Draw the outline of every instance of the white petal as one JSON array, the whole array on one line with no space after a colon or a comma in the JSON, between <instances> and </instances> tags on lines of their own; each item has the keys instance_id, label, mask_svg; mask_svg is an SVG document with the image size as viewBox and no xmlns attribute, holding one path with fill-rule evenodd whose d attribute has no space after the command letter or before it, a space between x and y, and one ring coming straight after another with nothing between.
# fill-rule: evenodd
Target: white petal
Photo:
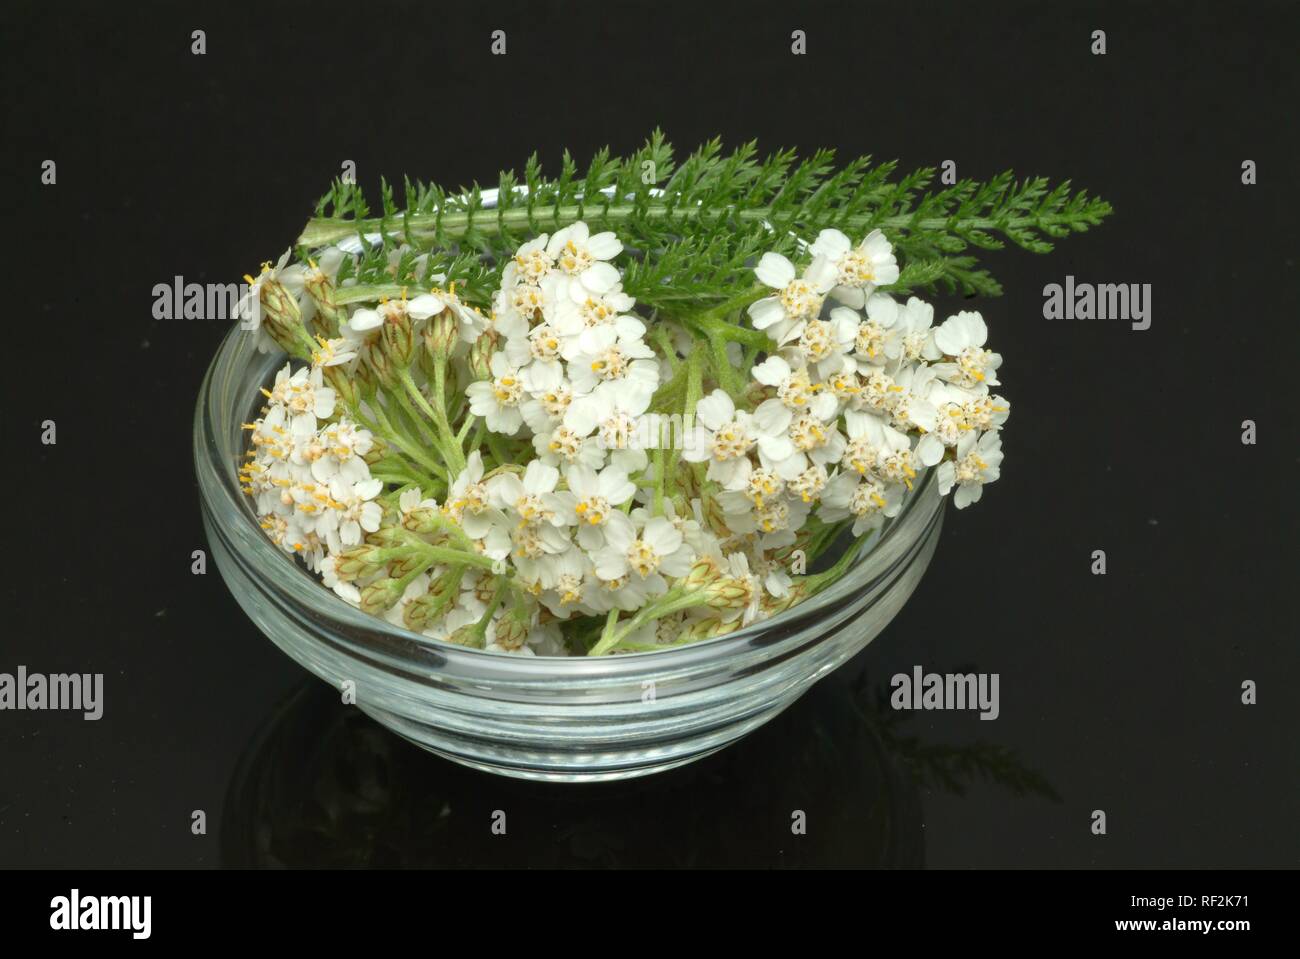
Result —
<instances>
[{"instance_id":1,"label":"white petal","mask_svg":"<svg viewBox=\"0 0 1300 959\"><path fill-rule=\"evenodd\" d=\"M836 229L830 228L821 231L810 249L814 255L823 255L836 261L851 249L851 241L844 233Z\"/></svg>"},{"instance_id":2,"label":"white petal","mask_svg":"<svg viewBox=\"0 0 1300 959\"><path fill-rule=\"evenodd\" d=\"M828 258L824 256L816 256L805 271L804 279L817 290L822 293L829 291L835 284L838 272L834 263Z\"/></svg>"},{"instance_id":3,"label":"white petal","mask_svg":"<svg viewBox=\"0 0 1300 959\"><path fill-rule=\"evenodd\" d=\"M778 289L783 289L795 278L796 272L792 263L782 255L768 252L763 255L754 271L758 280L768 286Z\"/></svg>"},{"instance_id":4,"label":"white petal","mask_svg":"<svg viewBox=\"0 0 1300 959\"><path fill-rule=\"evenodd\" d=\"M682 545L683 539L681 532L677 530L673 524L663 517L654 517L648 521L642 535L642 540L661 556L673 553Z\"/></svg>"},{"instance_id":5,"label":"white petal","mask_svg":"<svg viewBox=\"0 0 1300 959\"><path fill-rule=\"evenodd\" d=\"M716 430L733 419L735 412L735 407L729 395L721 389L717 389L699 401L696 408L696 418L711 430Z\"/></svg>"},{"instance_id":6,"label":"white petal","mask_svg":"<svg viewBox=\"0 0 1300 959\"><path fill-rule=\"evenodd\" d=\"M942 442L936 437L932 435L926 435L920 439L915 451L917 458L926 466L934 466L942 459L944 448Z\"/></svg>"},{"instance_id":7,"label":"white petal","mask_svg":"<svg viewBox=\"0 0 1300 959\"><path fill-rule=\"evenodd\" d=\"M623 245L614 232L606 231L594 235L589 238L586 245L589 253L594 257L601 260L609 260L623 251Z\"/></svg>"},{"instance_id":8,"label":"white petal","mask_svg":"<svg viewBox=\"0 0 1300 959\"><path fill-rule=\"evenodd\" d=\"M755 409L753 416L755 425L763 432L769 434L782 434L788 427L793 417L791 410L778 398L768 398Z\"/></svg>"},{"instance_id":9,"label":"white petal","mask_svg":"<svg viewBox=\"0 0 1300 959\"><path fill-rule=\"evenodd\" d=\"M441 298L430 294L422 294L407 302L407 313L416 320L426 319L441 312L445 306Z\"/></svg>"},{"instance_id":10,"label":"white petal","mask_svg":"<svg viewBox=\"0 0 1300 959\"><path fill-rule=\"evenodd\" d=\"M965 339L963 325L957 317L949 317L940 327L936 329L934 338L936 346L944 353L950 356L954 356L958 354L968 345Z\"/></svg>"},{"instance_id":11,"label":"white petal","mask_svg":"<svg viewBox=\"0 0 1300 959\"><path fill-rule=\"evenodd\" d=\"M756 329L763 330L785 319L788 315L777 297L767 297L757 301L750 305L747 311L753 325Z\"/></svg>"},{"instance_id":12,"label":"white petal","mask_svg":"<svg viewBox=\"0 0 1300 959\"><path fill-rule=\"evenodd\" d=\"M778 386L787 380L791 374L791 369L788 363L780 356L772 355L762 362L754 366L751 371L754 379L760 383L770 386Z\"/></svg>"},{"instance_id":13,"label":"white petal","mask_svg":"<svg viewBox=\"0 0 1300 959\"><path fill-rule=\"evenodd\" d=\"M355 332L366 332L382 326L383 320L381 316L377 311L363 308L356 311L352 316L348 324Z\"/></svg>"},{"instance_id":14,"label":"white petal","mask_svg":"<svg viewBox=\"0 0 1300 959\"><path fill-rule=\"evenodd\" d=\"M620 278L619 271L614 266L599 260L581 274L581 282L588 289L598 294L605 293L619 283Z\"/></svg>"}]
</instances>

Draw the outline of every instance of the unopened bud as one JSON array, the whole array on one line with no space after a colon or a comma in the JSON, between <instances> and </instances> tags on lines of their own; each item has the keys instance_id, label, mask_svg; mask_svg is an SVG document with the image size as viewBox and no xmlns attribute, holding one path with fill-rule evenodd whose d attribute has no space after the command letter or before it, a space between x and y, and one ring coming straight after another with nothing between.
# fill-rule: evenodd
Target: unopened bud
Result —
<instances>
[{"instance_id":1,"label":"unopened bud","mask_svg":"<svg viewBox=\"0 0 1300 959\"><path fill-rule=\"evenodd\" d=\"M748 604L753 594L754 585L747 580L731 577L724 577L704 588L708 597L707 606L718 609L742 609Z\"/></svg>"},{"instance_id":2,"label":"unopened bud","mask_svg":"<svg viewBox=\"0 0 1300 959\"><path fill-rule=\"evenodd\" d=\"M726 517L721 505L715 496L703 496L702 501L702 517L714 534L724 539L732 535L727 523Z\"/></svg>"},{"instance_id":3,"label":"unopened bud","mask_svg":"<svg viewBox=\"0 0 1300 959\"><path fill-rule=\"evenodd\" d=\"M483 644L483 637L479 635L475 625L471 624L460 627L451 633L448 638L449 642L459 645L481 648Z\"/></svg>"},{"instance_id":4,"label":"unopened bud","mask_svg":"<svg viewBox=\"0 0 1300 959\"><path fill-rule=\"evenodd\" d=\"M367 534L366 538L368 542L384 548L406 545L409 541L407 532L398 526L384 525L374 532Z\"/></svg>"},{"instance_id":5,"label":"unopened bud","mask_svg":"<svg viewBox=\"0 0 1300 959\"><path fill-rule=\"evenodd\" d=\"M787 610L807 597L809 591L805 582L797 581L790 588L784 597L764 596L761 606L763 612L769 616Z\"/></svg>"},{"instance_id":6,"label":"unopened bud","mask_svg":"<svg viewBox=\"0 0 1300 959\"><path fill-rule=\"evenodd\" d=\"M362 611L373 615L381 613L392 607L401 597L403 590L400 580L390 577L386 577L367 586L362 589L360 607Z\"/></svg>"},{"instance_id":7,"label":"unopened bud","mask_svg":"<svg viewBox=\"0 0 1300 959\"><path fill-rule=\"evenodd\" d=\"M379 546L368 544L362 544L340 553L335 561L336 576L341 580L349 581L375 574L385 566L385 560Z\"/></svg>"},{"instance_id":8,"label":"unopened bud","mask_svg":"<svg viewBox=\"0 0 1300 959\"><path fill-rule=\"evenodd\" d=\"M698 558L680 584L688 591L698 591L716 582L722 575L722 570L716 559L707 555L703 555Z\"/></svg>"},{"instance_id":9,"label":"unopened bud","mask_svg":"<svg viewBox=\"0 0 1300 959\"><path fill-rule=\"evenodd\" d=\"M382 339L365 345L361 351L362 364L366 367L370 375L377 384L385 386L393 386L396 382L396 371Z\"/></svg>"},{"instance_id":10,"label":"unopened bud","mask_svg":"<svg viewBox=\"0 0 1300 959\"><path fill-rule=\"evenodd\" d=\"M342 366L327 366L322 369L323 378L346 408L355 409L361 401L361 392L353 376L349 375Z\"/></svg>"},{"instance_id":11,"label":"unopened bud","mask_svg":"<svg viewBox=\"0 0 1300 959\"><path fill-rule=\"evenodd\" d=\"M497 645L509 650L516 650L522 648L527 638L529 631L529 623L513 616L504 616L497 621L494 640Z\"/></svg>"},{"instance_id":12,"label":"unopened bud","mask_svg":"<svg viewBox=\"0 0 1300 959\"><path fill-rule=\"evenodd\" d=\"M708 617L697 620L689 625L677 638L679 642L693 642L716 637L733 631L739 627L741 620L737 617L725 622L715 617Z\"/></svg>"},{"instance_id":13,"label":"unopened bud","mask_svg":"<svg viewBox=\"0 0 1300 959\"><path fill-rule=\"evenodd\" d=\"M423 334L424 346L429 358L435 362L444 361L450 356L457 339L457 323L450 309L445 309L430 318Z\"/></svg>"},{"instance_id":14,"label":"unopened bud","mask_svg":"<svg viewBox=\"0 0 1300 959\"><path fill-rule=\"evenodd\" d=\"M436 622L442 610L444 604L440 603L438 597L425 593L409 601L403 608L403 622L410 629L419 631L428 627L430 623Z\"/></svg>"},{"instance_id":15,"label":"unopened bud","mask_svg":"<svg viewBox=\"0 0 1300 959\"><path fill-rule=\"evenodd\" d=\"M408 368L414 356L415 348L415 337L411 318L404 308L398 307L387 311L382 330L382 338L383 347L393 365L401 369Z\"/></svg>"},{"instance_id":16,"label":"unopened bud","mask_svg":"<svg viewBox=\"0 0 1300 959\"><path fill-rule=\"evenodd\" d=\"M264 327L275 342L288 353L303 359L309 358L316 345L302 323L298 300L277 280L267 275L260 283L260 300L262 307Z\"/></svg>"},{"instance_id":17,"label":"unopened bud","mask_svg":"<svg viewBox=\"0 0 1300 959\"><path fill-rule=\"evenodd\" d=\"M496 346L497 338L494 331L488 330L471 345L467 361L470 374L474 380L486 380L492 378L490 362Z\"/></svg>"},{"instance_id":18,"label":"unopened bud","mask_svg":"<svg viewBox=\"0 0 1300 959\"><path fill-rule=\"evenodd\" d=\"M417 568L428 564L427 560L416 552L397 558L389 565L389 571L391 576L400 578L412 572Z\"/></svg>"},{"instance_id":19,"label":"unopened bud","mask_svg":"<svg viewBox=\"0 0 1300 959\"><path fill-rule=\"evenodd\" d=\"M458 567L432 580L427 592L407 603L403 611L404 622L412 629L421 630L436 622L459 596L459 586L464 572L463 567Z\"/></svg>"},{"instance_id":20,"label":"unopened bud","mask_svg":"<svg viewBox=\"0 0 1300 959\"><path fill-rule=\"evenodd\" d=\"M432 534L443 528L444 522L438 509L433 507L421 506L408 511L402 518L402 524L406 529L416 533L425 534Z\"/></svg>"},{"instance_id":21,"label":"unopened bud","mask_svg":"<svg viewBox=\"0 0 1300 959\"><path fill-rule=\"evenodd\" d=\"M319 333L327 338L339 336L340 311L335 301L335 288L333 280L319 269L309 270L304 279L304 288L316 306L315 322Z\"/></svg>"}]
</instances>

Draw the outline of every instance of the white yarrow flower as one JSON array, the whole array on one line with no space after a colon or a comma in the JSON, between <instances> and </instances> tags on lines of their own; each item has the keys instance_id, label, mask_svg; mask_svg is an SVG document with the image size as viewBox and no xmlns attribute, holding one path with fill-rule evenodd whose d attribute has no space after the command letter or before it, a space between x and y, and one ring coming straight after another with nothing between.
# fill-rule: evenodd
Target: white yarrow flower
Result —
<instances>
[{"instance_id":1,"label":"white yarrow flower","mask_svg":"<svg viewBox=\"0 0 1300 959\"><path fill-rule=\"evenodd\" d=\"M811 249L812 254L825 257L835 270L835 285L832 295L838 300L855 309L862 309L867 297L878 287L896 283L900 273L891 245L879 229L874 230L855 248L846 235L835 229L825 229L819 234Z\"/></svg>"},{"instance_id":2,"label":"white yarrow flower","mask_svg":"<svg viewBox=\"0 0 1300 959\"><path fill-rule=\"evenodd\" d=\"M836 282L835 266L825 256L815 256L802 275L798 275L794 266L783 254L765 253L754 271L758 281L776 290L776 294L757 300L747 310L754 328L765 331L779 345L801 334L803 323L819 317L826 295Z\"/></svg>"}]
</instances>

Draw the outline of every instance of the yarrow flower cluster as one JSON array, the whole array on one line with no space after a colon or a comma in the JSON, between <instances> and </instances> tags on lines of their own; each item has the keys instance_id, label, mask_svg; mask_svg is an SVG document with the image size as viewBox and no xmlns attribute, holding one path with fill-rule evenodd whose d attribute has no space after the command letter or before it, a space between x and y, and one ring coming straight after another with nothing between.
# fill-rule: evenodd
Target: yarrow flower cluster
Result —
<instances>
[{"instance_id":1,"label":"yarrow flower cluster","mask_svg":"<svg viewBox=\"0 0 1300 959\"><path fill-rule=\"evenodd\" d=\"M626 251L618 236L578 221L527 240L503 266L491 302L469 303L409 245L389 252L394 285L358 285L347 255L331 247L301 264L266 266L253 293L264 317L257 334L295 356L263 391L265 404L249 430L248 456L240 475L267 535L347 603L435 640L520 655L582 655L654 650L717 636L781 612L832 582L902 505L926 469L959 509L977 501L999 474L1008 402L996 392L1000 362L980 313L965 310L936 323L933 305L887 292L901 275L892 244L879 228L857 238L825 228L795 256L767 251L753 262L753 291L722 311L641 314L624 288ZM806 562L848 529L856 545L827 571L808 576Z\"/></svg>"}]
</instances>

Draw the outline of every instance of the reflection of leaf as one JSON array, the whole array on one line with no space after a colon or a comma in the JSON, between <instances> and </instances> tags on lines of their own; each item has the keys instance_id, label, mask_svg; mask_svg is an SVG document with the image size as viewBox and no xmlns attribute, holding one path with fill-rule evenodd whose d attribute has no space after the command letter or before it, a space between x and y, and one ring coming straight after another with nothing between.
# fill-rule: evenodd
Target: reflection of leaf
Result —
<instances>
[{"instance_id":1,"label":"reflection of leaf","mask_svg":"<svg viewBox=\"0 0 1300 959\"><path fill-rule=\"evenodd\" d=\"M887 747L896 752L919 785L944 789L958 796L963 796L968 784L977 777L1005 787L1018 796L1034 794L1059 802L1061 798L1042 774L1022 765L1014 752L1005 746L980 741L963 747L924 744L914 737L894 737L881 731Z\"/></svg>"},{"instance_id":2,"label":"reflection of leaf","mask_svg":"<svg viewBox=\"0 0 1300 959\"><path fill-rule=\"evenodd\" d=\"M942 789L957 796L964 796L969 785L977 779L1003 786L1017 796L1037 795L1059 803L1062 799L1043 774L1023 764L1014 751L1004 745L980 741L964 746L925 743L916 736L903 734L900 728L913 714L896 710L890 706L886 692L878 691L873 698L859 694L855 700L860 704L866 701L872 704L860 709L864 719L875 727L885 748L896 757L919 786ZM860 694L866 691L865 674L857 687Z\"/></svg>"}]
</instances>

